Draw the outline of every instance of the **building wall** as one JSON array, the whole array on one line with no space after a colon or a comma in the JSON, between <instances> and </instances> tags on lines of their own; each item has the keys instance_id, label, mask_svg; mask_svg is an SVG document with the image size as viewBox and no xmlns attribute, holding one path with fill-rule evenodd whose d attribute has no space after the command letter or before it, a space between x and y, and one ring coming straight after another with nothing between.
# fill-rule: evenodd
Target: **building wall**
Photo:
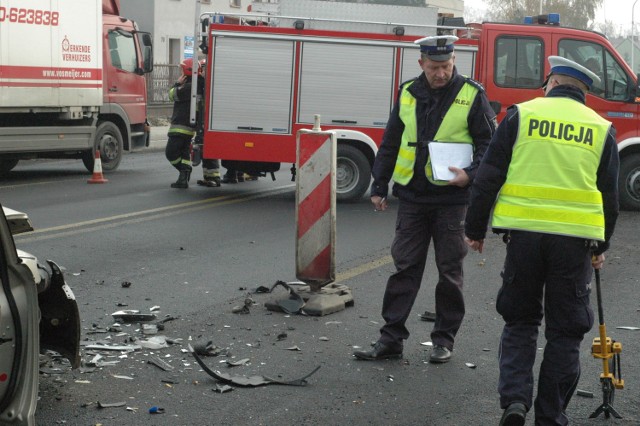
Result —
<instances>
[{"instance_id":1,"label":"building wall","mask_svg":"<svg viewBox=\"0 0 640 426\"><path fill-rule=\"evenodd\" d=\"M454 17L462 17L464 10L464 0L426 0L427 5L439 8L438 9L438 13L442 13L453 14Z\"/></svg>"},{"instance_id":2,"label":"building wall","mask_svg":"<svg viewBox=\"0 0 640 426\"><path fill-rule=\"evenodd\" d=\"M136 21L142 31L148 31L152 33L154 44L154 62L158 64L169 64L170 40L175 38L179 44L180 59L170 62L179 63L184 56L184 42L186 36L194 36L195 30L195 20L196 0L127 0L121 2L121 14ZM204 0L201 5L201 12L246 13L251 0ZM233 7L232 3L239 3L241 7Z\"/></svg>"},{"instance_id":3,"label":"building wall","mask_svg":"<svg viewBox=\"0 0 640 426\"><path fill-rule=\"evenodd\" d=\"M186 36L193 36L195 31L195 20L196 0L126 0L121 2L121 14L137 22L141 30L151 32L154 43L154 62L160 64L179 63L184 56L184 44ZM202 0L201 7L202 12L241 13L247 13L247 7L252 4L252 0ZM426 5L438 7L438 13L451 13L455 16L462 16L464 8L464 0L426 0ZM171 39L174 39L179 46L178 50L180 57L170 62Z\"/></svg>"}]
</instances>

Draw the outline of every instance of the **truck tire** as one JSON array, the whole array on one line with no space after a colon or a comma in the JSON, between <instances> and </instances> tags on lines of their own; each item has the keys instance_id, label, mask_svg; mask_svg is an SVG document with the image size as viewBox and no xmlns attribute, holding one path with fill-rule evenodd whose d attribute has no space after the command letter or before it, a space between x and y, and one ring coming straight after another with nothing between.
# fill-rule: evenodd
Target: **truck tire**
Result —
<instances>
[{"instance_id":1,"label":"truck tire","mask_svg":"<svg viewBox=\"0 0 640 426\"><path fill-rule=\"evenodd\" d=\"M121 133L119 129L114 123L105 121L98 124L94 142L94 150L85 154L82 159L85 166L90 173L94 171L95 154L95 150L99 149L100 151L102 170L106 172L116 170L122 158L123 148L123 141Z\"/></svg>"},{"instance_id":2,"label":"truck tire","mask_svg":"<svg viewBox=\"0 0 640 426\"><path fill-rule=\"evenodd\" d=\"M0 175L4 175L8 173L14 168L15 168L19 161L18 159L0 159Z\"/></svg>"},{"instance_id":3,"label":"truck tire","mask_svg":"<svg viewBox=\"0 0 640 426\"><path fill-rule=\"evenodd\" d=\"M620 205L622 209L636 211L640 210L640 154L632 154L621 159L619 182L619 193Z\"/></svg>"},{"instance_id":4,"label":"truck tire","mask_svg":"<svg viewBox=\"0 0 640 426\"><path fill-rule=\"evenodd\" d=\"M338 201L355 202L361 199L368 189L371 179L371 166L365 155L358 149L349 145L339 144L337 148L336 187L336 197Z\"/></svg>"}]
</instances>

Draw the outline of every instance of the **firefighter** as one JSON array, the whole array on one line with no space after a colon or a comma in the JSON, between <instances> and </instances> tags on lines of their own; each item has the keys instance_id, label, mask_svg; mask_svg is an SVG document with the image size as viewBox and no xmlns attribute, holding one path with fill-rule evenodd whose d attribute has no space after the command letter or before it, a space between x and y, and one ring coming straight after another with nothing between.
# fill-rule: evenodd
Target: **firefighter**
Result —
<instances>
[{"instance_id":1,"label":"firefighter","mask_svg":"<svg viewBox=\"0 0 640 426\"><path fill-rule=\"evenodd\" d=\"M535 425L567 425L569 421L565 412L580 377L580 345L585 334L592 328L594 317L589 300L592 269L602 267L618 214L618 178L619 161L614 129L611 123L585 105L586 92L601 81L592 71L566 58L551 56L548 60L552 69L543 87L545 96L510 107L496 132L482 161L473 184L470 204L466 218L465 240L471 249L482 252L490 212L493 208L492 225L494 232L505 233L506 257L502 274L502 285L497 295L496 308L505 321L500 344L498 389L503 413L500 425L525 425L527 411L535 407ZM538 330L544 315L546 343L539 372L537 396L533 402L534 379L533 370L537 349Z\"/></svg>"},{"instance_id":2,"label":"firefighter","mask_svg":"<svg viewBox=\"0 0 640 426\"><path fill-rule=\"evenodd\" d=\"M166 157L171 164L179 171L179 176L177 181L171 184L172 188L187 189L192 169L191 154L191 141L196 133L196 129L190 124L190 115L191 89L193 70L193 58L187 58L180 63L181 71L181 75L169 92L169 98L174 104L170 127L168 133L168 140L165 151ZM200 96L202 93L199 86Z\"/></svg>"},{"instance_id":3,"label":"firefighter","mask_svg":"<svg viewBox=\"0 0 640 426\"><path fill-rule=\"evenodd\" d=\"M495 129L495 114L481 85L459 74L455 66L454 42L459 38L447 35L427 37L416 41L420 46L421 55L418 61L422 71L420 76L401 85L396 103L391 113L372 171L374 181L371 188L371 201L375 211L386 211L389 181L394 180L393 195L400 199L395 236L391 250L396 270L388 279L382 305L382 315L386 323L380 330L380 337L371 350L353 352L357 359L374 360L402 357L403 342L410 336L405 325L421 285L429 247L433 239L438 276L435 293L436 319L430 336L434 346L428 360L434 363L445 363L450 360L456 334L463 320L465 309L463 294L463 260L467 253L463 232L463 224L471 181ZM471 164L464 168L448 167L454 176L449 180L438 180L433 177L428 145L430 141L450 142L458 147L464 144L473 151Z\"/></svg>"},{"instance_id":4,"label":"firefighter","mask_svg":"<svg viewBox=\"0 0 640 426\"><path fill-rule=\"evenodd\" d=\"M200 95L198 105L198 125L193 147L194 157L194 161L193 166L197 166L202 160L203 179L197 180L197 184L201 186L212 187L221 187L220 168L220 164L218 159L202 159L203 151L204 117L204 113L203 96ZM206 70L206 59L201 59L199 63L198 83L199 87L198 93L204 94L204 89Z\"/></svg>"}]
</instances>

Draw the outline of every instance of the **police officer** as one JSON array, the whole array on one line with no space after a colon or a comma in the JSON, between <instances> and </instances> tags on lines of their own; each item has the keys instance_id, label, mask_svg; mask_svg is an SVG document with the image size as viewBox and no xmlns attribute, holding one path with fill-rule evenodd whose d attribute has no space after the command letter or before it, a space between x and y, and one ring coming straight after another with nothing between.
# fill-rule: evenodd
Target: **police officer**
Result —
<instances>
[{"instance_id":1,"label":"police officer","mask_svg":"<svg viewBox=\"0 0 640 426\"><path fill-rule=\"evenodd\" d=\"M617 181L619 162L614 129L610 123L585 105L586 92L600 80L592 71L568 59L551 55L548 59L552 70L544 86L545 96L511 107L496 132L477 172L465 225L466 242L474 250L482 251L490 211L494 207L492 225L495 232L506 232L507 252L496 307L505 322L501 338L499 362L500 372L498 388L501 406L504 410L500 425L524 425L527 411L532 408L534 376L533 369L537 348L538 330L544 315L546 344L539 374L535 410L535 425L568 425L565 411L577 384L580 373L579 348L584 336L592 327L594 318L589 299L592 268L601 268L618 215L618 191Z\"/></svg>"},{"instance_id":2,"label":"police officer","mask_svg":"<svg viewBox=\"0 0 640 426\"><path fill-rule=\"evenodd\" d=\"M467 252L463 237L463 221L466 210L470 183L495 129L495 114L491 108L483 88L471 79L459 75L454 64L454 48L455 36L433 36L416 40L422 53L418 63L423 71L420 76L401 85L396 103L391 113L372 171L374 181L371 188L371 200L376 211L387 210L389 180L394 179L393 195L400 199L395 237L391 251L397 271L388 279L381 312L386 324L380 329L380 337L371 350L353 352L356 359L373 360L402 357L403 342L410 335L405 325L420 287L430 242L433 238L438 276L435 294L436 317L431 336L434 346L430 356L430 362L443 363L449 361L454 344L454 339L463 319L465 311L463 296L463 260ZM428 148L430 140L471 145L473 153L472 163L464 168L449 167L455 176L448 181L437 180L433 177Z\"/></svg>"},{"instance_id":3,"label":"police officer","mask_svg":"<svg viewBox=\"0 0 640 426\"><path fill-rule=\"evenodd\" d=\"M192 76L194 71L192 58L188 58L183 60L180 64L182 74L169 92L169 99L174 102L173 111L171 119L171 123L168 132L168 140L165 151L166 158L179 172L179 176L176 182L171 184L172 188L187 189L192 169L191 156L191 141L197 130L190 124L190 111ZM197 89L201 95L204 88L203 85Z\"/></svg>"}]
</instances>

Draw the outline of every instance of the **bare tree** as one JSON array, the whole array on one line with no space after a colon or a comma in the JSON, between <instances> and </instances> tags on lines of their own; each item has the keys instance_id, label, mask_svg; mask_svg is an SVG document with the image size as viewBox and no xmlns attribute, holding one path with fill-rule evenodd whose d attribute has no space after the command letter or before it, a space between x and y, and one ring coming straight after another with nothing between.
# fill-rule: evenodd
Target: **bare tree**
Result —
<instances>
[{"instance_id":1,"label":"bare tree","mask_svg":"<svg viewBox=\"0 0 640 426\"><path fill-rule=\"evenodd\" d=\"M540 7L542 3L543 8L542 13L559 13L561 17L561 24L564 26L585 29L593 29L595 24L594 20L596 11L603 2L603 0L486 0L488 6L490 18L492 20L504 22L523 22L524 16L534 16L540 14Z\"/></svg>"}]
</instances>

